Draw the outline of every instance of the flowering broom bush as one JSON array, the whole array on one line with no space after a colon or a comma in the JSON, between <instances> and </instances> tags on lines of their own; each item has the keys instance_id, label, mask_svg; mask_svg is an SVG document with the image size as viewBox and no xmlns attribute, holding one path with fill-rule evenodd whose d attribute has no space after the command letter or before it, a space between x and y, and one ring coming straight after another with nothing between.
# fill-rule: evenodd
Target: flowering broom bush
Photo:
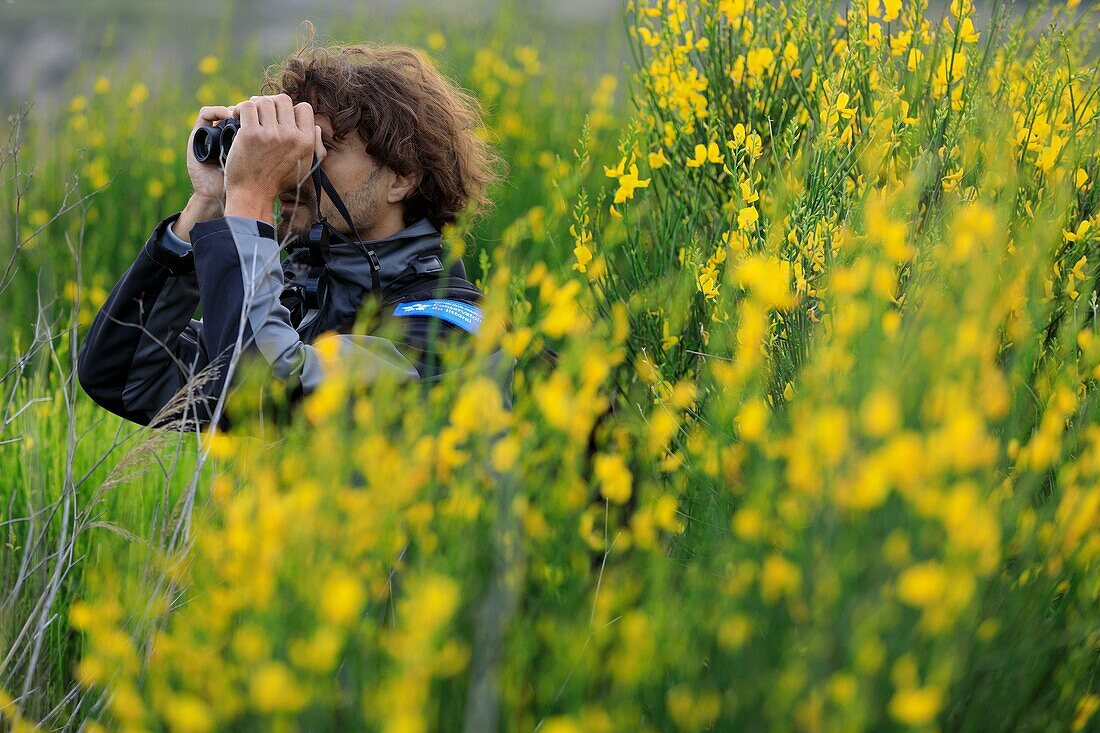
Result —
<instances>
[{"instance_id":1,"label":"flowering broom bush","mask_svg":"<svg viewBox=\"0 0 1100 733\"><path fill-rule=\"evenodd\" d=\"M1100 635L1100 345L1096 179L1100 82L1094 53L1096 14L1070 5L1021 10L997 3L983 20L967 0L955 0L936 18L921 1L872 0L856 3L659 0L624 7L635 58L632 113L613 152L600 143L594 118L578 129L572 163L557 162L560 203L543 213L522 215L482 259L488 316L469 360L503 349L519 362L512 385L477 372L430 389L383 383L362 394L332 355L331 380L278 436L205 435L197 454L208 470L183 496L197 497L186 540L148 549L120 542L96 564L66 619L79 638L72 714L89 729L532 730L1097 730Z\"/></svg>"}]
</instances>

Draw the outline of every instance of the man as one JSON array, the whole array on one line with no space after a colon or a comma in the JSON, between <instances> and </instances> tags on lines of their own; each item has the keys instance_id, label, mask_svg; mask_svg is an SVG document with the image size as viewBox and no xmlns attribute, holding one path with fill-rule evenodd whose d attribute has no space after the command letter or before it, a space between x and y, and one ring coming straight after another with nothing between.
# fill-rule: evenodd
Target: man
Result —
<instances>
[{"instance_id":1,"label":"man","mask_svg":"<svg viewBox=\"0 0 1100 733\"><path fill-rule=\"evenodd\" d=\"M440 229L464 210L484 206L486 188L495 178L496 156L475 132L481 121L476 101L443 78L424 57L410 48L357 46L318 48L308 43L278 68L265 74L264 94L230 107L203 107L188 141L187 169L195 190L183 211L162 220L96 315L78 358L78 376L83 389L104 408L141 424L197 429L215 420L223 430L230 425L220 401L240 356L260 356L292 404L320 386L326 374L313 341L326 332L349 363L360 382L370 383L384 373L411 380L440 377L442 344L471 338L480 323L480 291L466 279L461 261L446 271ZM198 130L231 119L240 122L223 167L197 161L193 145ZM398 325L400 336L391 341L373 336L349 335L360 311L369 301L383 322ZM271 209L279 201L278 229ZM280 242L290 253L282 263Z\"/></svg>"}]
</instances>

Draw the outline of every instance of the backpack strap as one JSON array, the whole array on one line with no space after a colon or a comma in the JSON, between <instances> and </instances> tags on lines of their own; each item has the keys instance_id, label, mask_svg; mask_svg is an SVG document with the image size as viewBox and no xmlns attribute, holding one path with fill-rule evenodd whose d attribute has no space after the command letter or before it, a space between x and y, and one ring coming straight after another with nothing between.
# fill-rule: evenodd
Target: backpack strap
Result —
<instances>
[{"instance_id":1,"label":"backpack strap","mask_svg":"<svg viewBox=\"0 0 1100 733\"><path fill-rule=\"evenodd\" d=\"M461 301L449 299L431 299L419 301L404 302L396 305L393 315L397 317L423 316L439 318L472 334L477 334L483 319L483 312L477 305Z\"/></svg>"}]
</instances>

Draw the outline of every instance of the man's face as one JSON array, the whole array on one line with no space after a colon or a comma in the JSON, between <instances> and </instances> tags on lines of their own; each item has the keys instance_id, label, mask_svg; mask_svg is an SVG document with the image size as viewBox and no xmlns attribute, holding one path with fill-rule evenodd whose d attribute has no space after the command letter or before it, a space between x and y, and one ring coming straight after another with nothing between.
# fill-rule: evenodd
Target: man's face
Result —
<instances>
[{"instance_id":1,"label":"man's face","mask_svg":"<svg viewBox=\"0 0 1100 733\"><path fill-rule=\"evenodd\" d=\"M326 115L315 115L315 123L321 128L323 145L328 153L320 166L345 205L361 238L371 239L370 232L376 229L382 208L386 202L385 190L392 177L386 175L387 169L380 167L374 158L365 151L366 145L355 129L337 144L332 137L332 126ZM317 221L314 184L308 177L298 190L285 191L279 198L277 235L280 242L289 241L294 238L304 242L311 226ZM334 228L342 233L351 234L344 219L339 213L330 198L322 192L321 211Z\"/></svg>"}]
</instances>

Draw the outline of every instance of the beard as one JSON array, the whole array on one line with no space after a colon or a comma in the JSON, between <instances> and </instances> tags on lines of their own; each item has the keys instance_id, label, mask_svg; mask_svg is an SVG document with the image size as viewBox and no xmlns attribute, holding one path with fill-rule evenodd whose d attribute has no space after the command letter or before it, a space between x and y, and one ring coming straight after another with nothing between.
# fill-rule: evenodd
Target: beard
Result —
<instances>
[{"instance_id":1,"label":"beard","mask_svg":"<svg viewBox=\"0 0 1100 733\"><path fill-rule=\"evenodd\" d=\"M277 240L283 245L306 244L311 227L318 222L316 204L311 198L299 195L297 201L287 204L279 203L279 217L276 227ZM379 167L358 188L346 195L338 191L360 237L367 238L367 233L376 227L379 211L379 201L378 188L382 171ZM355 236L330 199L324 195L321 207L321 212L334 230L350 238Z\"/></svg>"},{"instance_id":2,"label":"beard","mask_svg":"<svg viewBox=\"0 0 1100 733\"><path fill-rule=\"evenodd\" d=\"M279 218L276 227L277 241L283 245L292 245L308 241L309 230L316 221L316 211L314 206L298 200L297 204L284 204L280 202L278 210Z\"/></svg>"}]
</instances>

